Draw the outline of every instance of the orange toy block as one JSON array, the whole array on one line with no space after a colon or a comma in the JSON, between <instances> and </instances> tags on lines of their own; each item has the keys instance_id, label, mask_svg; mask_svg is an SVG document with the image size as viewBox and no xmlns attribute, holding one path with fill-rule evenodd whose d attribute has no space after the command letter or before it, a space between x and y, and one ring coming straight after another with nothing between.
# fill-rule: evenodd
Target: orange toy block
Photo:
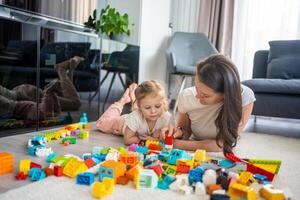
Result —
<instances>
[{"instance_id":1,"label":"orange toy block","mask_svg":"<svg viewBox=\"0 0 300 200\"><path fill-rule=\"evenodd\" d=\"M139 173L139 172L142 168L143 167L139 164L136 165L131 168L126 172L126 177L127 175L128 179L133 181L135 178Z\"/></svg>"},{"instance_id":2,"label":"orange toy block","mask_svg":"<svg viewBox=\"0 0 300 200\"><path fill-rule=\"evenodd\" d=\"M106 160L108 161L104 161L100 166L99 170L104 167L104 168L108 168L113 169L113 173L115 181L116 181L118 177L123 176L124 176L124 175L126 171L126 167L124 163L122 162L117 162L114 160ZM100 174L99 175L100 177Z\"/></svg>"},{"instance_id":3,"label":"orange toy block","mask_svg":"<svg viewBox=\"0 0 300 200\"><path fill-rule=\"evenodd\" d=\"M139 160L138 155L138 153L129 153L127 154L121 154L119 157L119 161L123 162L126 165L133 166L137 164Z\"/></svg>"},{"instance_id":4,"label":"orange toy block","mask_svg":"<svg viewBox=\"0 0 300 200\"><path fill-rule=\"evenodd\" d=\"M265 185L260 191L260 195L267 200L283 200L285 199L283 191L281 190L274 189L272 185Z\"/></svg>"},{"instance_id":5,"label":"orange toy block","mask_svg":"<svg viewBox=\"0 0 300 200\"><path fill-rule=\"evenodd\" d=\"M117 184L126 185L127 184L129 180L128 177L124 176L121 176L117 178Z\"/></svg>"},{"instance_id":6,"label":"orange toy block","mask_svg":"<svg viewBox=\"0 0 300 200\"><path fill-rule=\"evenodd\" d=\"M13 154L6 152L0 152L0 174L4 174L13 172L13 168L14 158Z\"/></svg>"},{"instance_id":7,"label":"orange toy block","mask_svg":"<svg viewBox=\"0 0 300 200\"><path fill-rule=\"evenodd\" d=\"M207 186L207 192L210 196L213 192L213 191L218 190L222 190L223 189L221 185L219 184L215 184Z\"/></svg>"}]
</instances>

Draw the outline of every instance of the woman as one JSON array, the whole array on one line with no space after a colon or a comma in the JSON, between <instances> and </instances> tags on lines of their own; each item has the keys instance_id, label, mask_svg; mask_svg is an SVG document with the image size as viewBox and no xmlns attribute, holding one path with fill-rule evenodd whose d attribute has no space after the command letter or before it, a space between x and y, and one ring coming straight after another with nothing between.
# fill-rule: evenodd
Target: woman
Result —
<instances>
[{"instance_id":1,"label":"woman","mask_svg":"<svg viewBox=\"0 0 300 200\"><path fill-rule=\"evenodd\" d=\"M182 91L179 96L178 108L179 114L178 113L177 129L174 135L174 147L176 148L189 150L204 149L208 151L222 151L223 149L224 154L232 152L232 148L236 145L238 137L248 121L253 108L253 103L255 99L253 92L250 88L241 85L238 72L234 64L229 59L222 55L218 54L209 57L201 62L197 66L197 73L195 79L195 87L188 88Z\"/></svg>"}]
</instances>

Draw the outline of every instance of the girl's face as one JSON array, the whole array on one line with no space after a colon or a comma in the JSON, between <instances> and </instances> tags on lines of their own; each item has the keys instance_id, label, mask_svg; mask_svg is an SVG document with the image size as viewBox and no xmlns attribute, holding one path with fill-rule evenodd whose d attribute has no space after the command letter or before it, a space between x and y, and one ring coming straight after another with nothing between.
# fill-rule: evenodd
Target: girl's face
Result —
<instances>
[{"instance_id":1,"label":"girl's face","mask_svg":"<svg viewBox=\"0 0 300 200\"><path fill-rule=\"evenodd\" d=\"M196 93L197 91L196 97L199 101L201 104L206 105L213 105L218 103L222 101L223 101L224 95L223 93L219 93L214 91L213 89L209 87L199 80L197 79L199 78L195 77L195 81Z\"/></svg>"},{"instance_id":2,"label":"girl's face","mask_svg":"<svg viewBox=\"0 0 300 200\"><path fill-rule=\"evenodd\" d=\"M145 119L148 121L155 121L163 114L164 110L164 99L160 96L155 96L149 95L147 96L138 102L138 106Z\"/></svg>"}]
</instances>

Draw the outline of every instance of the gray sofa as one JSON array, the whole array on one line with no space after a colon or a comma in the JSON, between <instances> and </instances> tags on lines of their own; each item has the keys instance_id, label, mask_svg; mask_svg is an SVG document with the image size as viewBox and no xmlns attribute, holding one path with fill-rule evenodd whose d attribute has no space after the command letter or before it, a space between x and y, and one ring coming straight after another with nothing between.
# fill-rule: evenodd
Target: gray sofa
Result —
<instances>
[{"instance_id":1,"label":"gray sofa","mask_svg":"<svg viewBox=\"0 0 300 200\"><path fill-rule=\"evenodd\" d=\"M256 101L254 104L253 115L275 117L287 118L300 119L300 40L287 40L283 41L273 41L269 42L270 48L269 50L261 50L256 52L254 58L253 75L253 79L244 81L243 84L251 88L254 92L256 97Z\"/></svg>"}]
</instances>

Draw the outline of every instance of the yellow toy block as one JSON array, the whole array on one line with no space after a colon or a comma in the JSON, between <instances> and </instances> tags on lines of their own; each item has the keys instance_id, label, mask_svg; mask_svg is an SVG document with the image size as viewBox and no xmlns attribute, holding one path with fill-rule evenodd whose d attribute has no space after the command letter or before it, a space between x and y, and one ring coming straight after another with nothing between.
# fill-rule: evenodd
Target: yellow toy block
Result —
<instances>
[{"instance_id":1,"label":"yellow toy block","mask_svg":"<svg viewBox=\"0 0 300 200\"><path fill-rule=\"evenodd\" d=\"M197 162L206 161L207 157L206 159L206 150L199 149L197 150L196 151L194 156L194 160Z\"/></svg>"},{"instance_id":2,"label":"yellow toy block","mask_svg":"<svg viewBox=\"0 0 300 200\"><path fill-rule=\"evenodd\" d=\"M168 166L167 167L164 173L167 174L169 174L176 175L177 167L177 166L167 164L164 166Z\"/></svg>"},{"instance_id":3,"label":"yellow toy block","mask_svg":"<svg viewBox=\"0 0 300 200\"><path fill-rule=\"evenodd\" d=\"M272 185L265 185L260 191L260 193L261 197L265 198L267 200L283 200L285 199L283 191L281 190L274 189Z\"/></svg>"},{"instance_id":4,"label":"yellow toy block","mask_svg":"<svg viewBox=\"0 0 300 200\"><path fill-rule=\"evenodd\" d=\"M105 177L102 182L98 182L98 181L94 183L93 187L92 192L93 197L97 198L101 198L108 195L112 193L114 188L114 180L109 178Z\"/></svg>"},{"instance_id":5,"label":"yellow toy block","mask_svg":"<svg viewBox=\"0 0 300 200\"><path fill-rule=\"evenodd\" d=\"M149 145L154 144L155 145L159 145L159 141L151 140L147 140L145 146L149 147Z\"/></svg>"},{"instance_id":6,"label":"yellow toy block","mask_svg":"<svg viewBox=\"0 0 300 200\"><path fill-rule=\"evenodd\" d=\"M88 169L88 168L85 164L84 162L81 162L74 158L72 158L65 166L63 170L63 174L72 178L76 177L76 175Z\"/></svg>"},{"instance_id":7,"label":"yellow toy block","mask_svg":"<svg viewBox=\"0 0 300 200\"><path fill-rule=\"evenodd\" d=\"M252 173L247 171L243 171L239 176L239 179L238 177L237 182L243 185L249 186L251 183L253 178L253 174Z\"/></svg>"},{"instance_id":8,"label":"yellow toy block","mask_svg":"<svg viewBox=\"0 0 300 200\"><path fill-rule=\"evenodd\" d=\"M20 160L19 168L19 172L23 172L26 176L27 175L30 169L30 165L31 161L29 160Z\"/></svg>"},{"instance_id":9,"label":"yellow toy block","mask_svg":"<svg viewBox=\"0 0 300 200\"><path fill-rule=\"evenodd\" d=\"M13 164L14 158L13 154L6 152L0 152L0 174L4 174L8 173L13 172Z\"/></svg>"},{"instance_id":10,"label":"yellow toy block","mask_svg":"<svg viewBox=\"0 0 300 200\"><path fill-rule=\"evenodd\" d=\"M230 184L229 187L228 194L232 200L237 200L241 198L244 198L248 200L256 200L256 194L254 190L254 189L251 188L244 185L243 185L236 183L232 183L234 184Z\"/></svg>"},{"instance_id":11,"label":"yellow toy block","mask_svg":"<svg viewBox=\"0 0 300 200\"><path fill-rule=\"evenodd\" d=\"M271 160L255 159L249 159L249 162L256 166L261 168L269 172L277 174L279 171L281 165L281 161L279 160Z\"/></svg>"}]
</instances>

